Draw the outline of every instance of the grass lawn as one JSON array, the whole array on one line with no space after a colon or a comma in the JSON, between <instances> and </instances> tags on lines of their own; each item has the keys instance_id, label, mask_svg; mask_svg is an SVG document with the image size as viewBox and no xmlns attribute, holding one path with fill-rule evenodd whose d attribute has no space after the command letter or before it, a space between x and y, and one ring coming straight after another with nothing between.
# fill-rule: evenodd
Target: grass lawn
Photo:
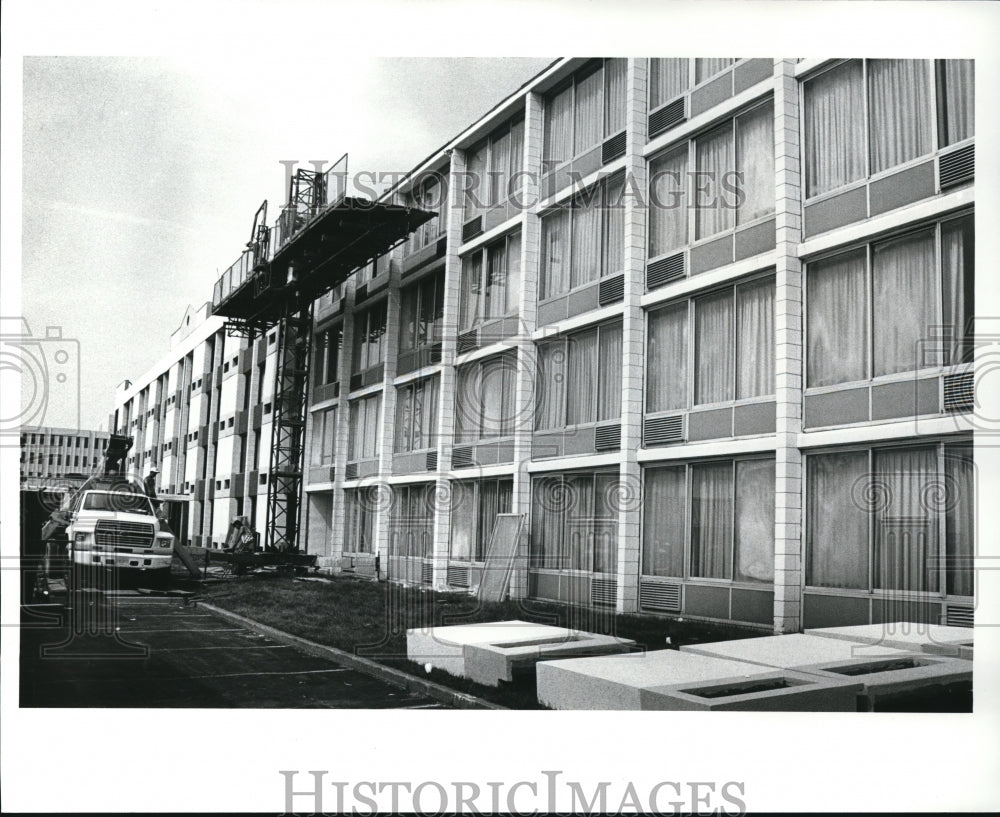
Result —
<instances>
[{"instance_id":1,"label":"grass lawn","mask_svg":"<svg viewBox=\"0 0 1000 817\"><path fill-rule=\"evenodd\" d=\"M295 578L268 572L200 584L191 581L175 559L174 571L175 585L196 589L205 601L254 620L307 639L353 653L512 708L540 708L535 698L533 677L494 690L433 668L428 675L423 667L406 659L406 630L410 628L519 619L629 638L647 650L676 648L682 644L751 637L757 633L742 628L694 621L615 614L609 611L534 600L482 603L466 593L438 592L348 576L326 577L328 581Z\"/></svg>"}]
</instances>

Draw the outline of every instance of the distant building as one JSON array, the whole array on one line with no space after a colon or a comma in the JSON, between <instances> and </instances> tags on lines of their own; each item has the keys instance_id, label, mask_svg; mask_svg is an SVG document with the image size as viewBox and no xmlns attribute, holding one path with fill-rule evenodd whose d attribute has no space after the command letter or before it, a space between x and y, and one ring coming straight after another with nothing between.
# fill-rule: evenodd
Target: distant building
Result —
<instances>
[{"instance_id":1,"label":"distant building","mask_svg":"<svg viewBox=\"0 0 1000 817\"><path fill-rule=\"evenodd\" d=\"M90 474L100 462L108 444L109 432L52 427L26 427L21 428L21 450L20 467L21 483L30 484L71 474Z\"/></svg>"}]
</instances>

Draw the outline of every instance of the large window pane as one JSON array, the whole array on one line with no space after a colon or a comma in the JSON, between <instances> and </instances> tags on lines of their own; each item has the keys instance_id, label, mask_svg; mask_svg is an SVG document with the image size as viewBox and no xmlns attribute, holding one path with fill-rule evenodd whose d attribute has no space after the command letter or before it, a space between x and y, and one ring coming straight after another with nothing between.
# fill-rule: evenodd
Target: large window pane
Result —
<instances>
[{"instance_id":1,"label":"large window pane","mask_svg":"<svg viewBox=\"0 0 1000 817\"><path fill-rule=\"evenodd\" d=\"M734 58L698 58L695 62L696 82L701 82L711 77L725 69L734 62Z\"/></svg>"},{"instance_id":2,"label":"large window pane","mask_svg":"<svg viewBox=\"0 0 1000 817\"><path fill-rule=\"evenodd\" d=\"M774 577L775 509L775 462L771 460L749 460L736 462L736 567L735 580L772 582Z\"/></svg>"},{"instance_id":3,"label":"large window pane","mask_svg":"<svg viewBox=\"0 0 1000 817\"><path fill-rule=\"evenodd\" d=\"M581 570L592 570L592 561L595 511L594 494L594 481L592 475L574 475L565 477L566 533L566 555L568 562L565 567Z\"/></svg>"},{"instance_id":4,"label":"large window pane","mask_svg":"<svg viewBox=\"0 0 1000 817\"><path fill-rule=\"evenodd\" d=\"M538 405L536 411L536 430L565 427L566 350L564 341L538 344L538 354L539 369L538 384Z\"/></svg>"},{"instance_id":5,"label":"large window pane","mask_svg":"<svg viewBox=\"0 0 1000 817\"><path fill-rule=\"evenodd\" d=\"M480 317L480 296L482 273L482 256L480 252L463 258L459 327L461 331L468 331L478 324Z\"/></svg>"},{"instance_id":6,"label":"large window pane","mask_svg":"<svg viewBox=\"0 0 1000 817\"><path fill-rule=\"evenodd\" d=\"M561 562L562 539L565 529L565 494L561 477L545 477L532 479L531 547L530 558L531 566L545 568L556 568L569 567Z\"/></svg>"},{"instance_id":7,"label":"large window pane","mask_svg":"<svg viewBox=\"0 0 1000 817\"><path fill-rule=\"evenodd\" d=\"M868 378L869 343L865 250L860 250L810 264L807 273L807 386L814 387L859 380Z\"/></svg>"},{"instance_id":8,"label":"large window pane","mask_svg":"<svg viewBox=\"0 0 1000 817\"><path fill-rule=\"evenodd\" d=\"M502 418L504 412L503 395L505 357L496 357L485 361L482 365L481 386L482 390L481 394L482 416L480 436L484 438L496 437L500 435Z\"/></svg>"},{"instance_id":9,"label":"large window pane","mask_svg":"<svg viewBox=\"0 0 1000 817\"><path fill-rule=\"evenodd\" d=\"M867 492L868 452L850 452L824 455L811 455L807 458L806 581L807 586L862 589L868 590L869 559L868 555L869 517L864 501Z\"/></svg>"},{"instance_id":10,"label":"large window pane","mask_svg":"<svg viewBox=\"0 0 1000 817\"><path fill-rule=\"evenodd\" d=\"M764 279L737 288L737 399L770 395L774 393L774 364L775 344L774 307L775 288L773 279Z\"/></svg>"},{"instance_id":11,"label":"large window pane","mask_svg":"<svg viewBox=\"0 0 1000 817\"><path fill-rule=\"evenodd\" d=\"M935 448L920 449L876 450L874 459L876 476L871 488L880 501L875 510L874 563L876 588L934 592L938 589L938 564L939 550L938 517L927 499L937 487L937 452Z\"/></svg>"},{"instance_id":12,"label":"large window pane","mask_svg":"<svg viewBox=\"0 0 1000 817\"><path fill-rule=\"evenodd\" d=\"M650 469L645 473L643 549L642 571L643 575L680 577L684 576L684 555L686 504L686 470L684 466Z\"/></svg>"},{"instance_id":13,"label":"large window pane","mask_svg":"<svg viewBox=\"0 0 1000 817\"><path fill-rule=\"evenodd\" d=\"M482 409L480 401L481 386L480 367L478 363L472 363L458 369L456 379L455 411L456 431L456 440L460 442L472 442L478 439L478 434Z\"/></svg>"},{"instance_id":14,"label":"large window pane","mask_svg":"<svg viewBox=\"0 0 1000 817\"><path fill-rule=\"evenodd\" d=\"M806 187L809 197L833 190L865 176L865 156L864 129L865 121L862 62L852 61L822 74L805 84L804 97Z\"/></svg>"},{"instance_id":15,"label":"large window pane","mask_svg":"<svg viewBox=\"0 0 1000 817\"><path fill-rule=\"evenodd\" d=\"M655 257L681 247L687 243L688 224L687 219L687 146L680 150L667 155L653 162L650 167L650 186L649 227L650 233L649 256Z\"/></svg>"},{"instance_id":16,"label":"large window pane","mask_svg":"<svg viewBox=\"0 0 1000 817\"><path fill-rule=\"evenodd\" d=\"M608 185L603 192L603 219L601 243L602 247L601 268L600 274L604 276L620 272L624 265L624 217L625 209L623 197L624 181L620 179Z\"/></svg>"},{"instance_id":17,"label":"large window pane","mask_svg":"<svg viewBox=\"0 0 1000 817\"><path fill-rule=\"evenodd\" d=\"M619 478L617 473L596 474L594 480L594 520L593 543L593 571L613 575L617 570L618 514L617 498L619 494L618 487Z\"/></svg>"},{"instance_id":18,"label":"large window pane","mask_svg":"<svg viewBox=\"0 0 1000 817\"><path fill-rule=\"evenodd\" d=\"M732 125L726 126L697 140L695 146L697 175L694 181L694 190L696 210L696 238L701 239L734 227L734 209L728 196L723 194L722 182L725 174L734 170L735 164Z\"/></svg>"},{"instance_id":19,"label":"large window pane","mask_svg":"<svg viewBox=\"0 0 1000 817\"><path fill-rule=\"evenodd\" d=\"M572 211L572 242L570 288L574 288L597 279L600 275L601 251L601 214L599 191L595 194L588 203L575 205ZM553 291L548 294L557 294Z\"/></svg>"},{"instance_id":20,"label":"large window pane","mask_svg":"<svg viewBox=\"0 0 1000 817\"><path fill-rule=\"evenodd\" d=\"M929 153L931 149L932 112L930 102L928 61L905 59L901 60L872 60L868 61L870 134L872 172L876 173Z\"/></svg>"},{"instance_id":21,"label":"large window pane","mask_svg":"<svg viewBox=\"0 0 1000 817\"><path fill-rule=\"evenodd\" d=\"M937 82L939 129L940 146L946 146L970 137L974 135L974 60L938 60L937 65Z\"/></svg>"},{"instance_id":22,"label":"large window pane","mask_svg":"<svg viewBox=\"0 0 1000 817\"><path fill-rule=\"evenodd\" d=\"M573 88L571 83L566 88L549 99L545 112L545 124L544 161L552 163L558 163L572 158L573 132Z\"/></svg>"},{"instance_id":23,"label":"large window pane","mask_svg":"<svg viewBox=\"0 0 1000 817\"><path fill-rule=\"evenodd\" d=\"M757 108L736 120L737 149L737 166L741 176L740 188L745 195L738 209L738 223L743 224L774 212L775 203L774 148L773 123L773 106L769 104Z\"/></svg>"},{"instance_id":24,"label":"large window pane","mask_svg":"<svg viewBox=\"0 0 1000 817\"><path fill-rule=\"evenodd\" d=\"M413 403L414 397L412 385L398 388L397 391L396 420L395 437L395 452L407 452L411 450L410 446L412 430Z\"/></svg>"},{"instance_id":25,"label":"large window pane","mask_svg":"<svg viewBox=\"0 0 1000 817\"><path fill-rule=\"evenodd\" d=\"M936 318L936 276L934 266L934 231L926 232L897 239L875 246L873 256L873 326L874 372L876 376L914 370L923 355L918 343L932 337L932 328L940 323Z\"/></svg>"},{"instance_id":26,"label":"large window pane","mask_svg":"<svg viewBox=\"0 0 1000 817\"><path fill-rule=\"evenodd\" d=\"M466 178L464 182L465 196L464 215L466 221L480 212L486 200L487 160L488 144L484 142L467 153L466 160Z\"/></svg>"},{"instance_id":27,"label":"large window pane","mask_svg":"<svg viewBox=\"0 0 1000 817\"><path fill-rule=\"evenodd\" d=\"M727 579L732 578L733 484L733 470L731 462L717 464L695 465L691 467L692 494L691 551L691 575L697 577Z\"/></svg>"},{"instance_id":28,"label":"large window pane","mask_svg":"<svg viewBox=\"0 0 1000 817\"><path fill-rule=\"evenodd\" d=\"M655 412L687 408L688 404L687 387L687 322L688 306L687 301L650 313L647 355L647 412Z\"/></svg>"},{"instance_id":29,"label":"large window pane","mask_svg":"<svg viewBox=\"0 0 1000 817\"><path fill-rule=\"evenodd\" d=\"M622 324L611 324L600 327L600 357L598 373L599 392L598 421L619 419L621 415L622 338Z\"/></svg>"},{"instance_id":30,"label":"large window pane","mask_svg":"<svg viewBox=\"0 0 1000 817\"><path fill-rule=\"evenodd\" d=\"M572 425L586 423L592 423L596 421L598 379L598 344L597 329L572 335L568 344L567 424Z\"/></svg>"},{"instance_id":31,"label":"large window pane","mask_svg":"<svg viewBox=\"0 0 1000 817\"><path fill-rule=\"evenodd\" d=\"M696 358L695 363L695 404L701 404L734 400L733 318L733 294L728 290L721 293L697 299L695 303Z\"/></svg>"},{"instance_id":32,"label":"large window pane","mask_svg":"<svg viewBox=\"0 0 1000 817\"><path fill-rule=\"evenodd\" d=\"M471 482L456 482L451 482L451 502L450 506L451 534L451 558L455 560L469 560L473 552L477 520L475 499L476 495L475 484Z\"/></svg>"},{"instance_id":33,"label":"large window pane","mask_svg":"<svg viewBox=\"0 0 1000 817\"><path fill-rule=\"evenodd\" d=\"M507 262L506 243L504 239L490 246L487 252L487 270L485 300L485 317L490 318L504 316L506 308Z\"/></svg>"},{"instance_id":34,"label":"large window pane","mask_svg":"<svg viewBox=\"0 0 1000 817\"><path fill-rule=\"evenodd\" d=\"M649 69L650 97L649 106L651 110L679 96L687 90L689 83L689 60L685 58L651 58Z\"/></svg>"},{"instance_id":35,"label":"large window pane","mask_svg":"<svg viewBox=\"0 0 1000 817\"><path fill-rule=\"evenodd\" d=\"M509 182L505 197L506 198L520 191L524 182L523 165L524 121L522 120L512 126L511 131L511 143L509 165Z\"/></svg>"},{"instance_id":36,"label":"large window pane","mask_svg":"<svg viewBox=\"0 0 1000 817\"><path fill-rule=\"evenodd\" d=\"M614 58L605 60L604 71L605 88L604 99L604 136L608 137L616 134L625 128L627 60L623 58Z\"/></svg>"},{"instance_id":37,"label":"large window pane","mask_svg":"<svg viewBox=\"0 0 1000 817\"><path fill-rule=\"evenodd\" d=\"M541 282L539 298L546 299L567 291L569 287L569 212L564 210L545 217L542 221L542 259Z\"/></svg>"},{"instance_id":38,"label":"large window pane","mask_svg":"<svg viewBox=\"0 0 1000 817\"><path fill-rule=\"evenodd\" d=\"M971 216L942 224L941 239L943 294L942 298L945 330L946 351L941 362L953 364L972 361L974 352L973 317L975 312L974 229L973 218Z\"/></svg>"},{"instance_id":39,"label":"large window pane","mask_svg":"<svg viewBox=\"0 0 1000 817\"><path fill-rule=\"evenodd\" d=\"M505 201L508 193L510 177L510 163L511 143L509 131L491 140L490 152L489 185L490 195L488 204L493 205Z\"/></svg>"},{"instance_id":40,"label":"large window pane","mask_svg":"<svg viewBox=\"0 0 1000 817\"><path fill-rule=\"evenodd\" d=\"M574 111L574 155L578 155L599 143L602 139L603 105L603 72L598 70L584 78L576 80Z\"/></svg>"},{"instance_id":41,"label":"large window pane","mask_svg":"<svg viewBox=\"0 0 1000 817\"><path fill-rule=\"evenodd\" d=\"M519 307L521 291L521 241L520 234L516 233L508 238L507 245L507 279L505 291L505 314L510 314L518 311Z\"/></svg>"},{"instance_id":42,"label":"large window pane","mask_svg":"<svg viewBox=\"0 0 1000 817\"><path fill-rule=\"evenodd\" d=\"M946 556L949 567L947 575L947 593L953 595L972 596L974 592L974 572L972 567L975 537L975 472L971 445L947 445L945 449L945 464Z\"/></svg>"}]
</instances>

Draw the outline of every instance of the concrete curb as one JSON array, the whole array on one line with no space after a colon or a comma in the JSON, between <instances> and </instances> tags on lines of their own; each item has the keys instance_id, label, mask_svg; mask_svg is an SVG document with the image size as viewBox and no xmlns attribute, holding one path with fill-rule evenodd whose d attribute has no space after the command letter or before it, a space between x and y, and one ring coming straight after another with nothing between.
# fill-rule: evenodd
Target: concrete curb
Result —
<instances>
[{"instance_id":1,"label":"concrete curb","mask_svg":"<svg viewBox=\"0 0 1000 817\"><path fill-rule=\"evenodd\" d=\"M469 694L456 691L437 683L423 679L336 648L320 644L288 633L200 600L195 600L196 605L228 620L259 631L279 641L294 645L312 655L324 658L372 676L387 683L422 694L461 709L479 709L504 710L508 708Z\"/></svg>"}]
</instances>

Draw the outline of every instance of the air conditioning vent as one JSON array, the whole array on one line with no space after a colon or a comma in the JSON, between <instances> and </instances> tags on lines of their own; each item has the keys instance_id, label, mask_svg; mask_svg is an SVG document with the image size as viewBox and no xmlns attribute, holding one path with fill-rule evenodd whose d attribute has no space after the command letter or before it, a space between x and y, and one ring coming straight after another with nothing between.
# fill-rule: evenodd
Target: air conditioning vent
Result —
<instances>
[{"instance_id":1,"label":"air conditioning vent","mask_svg":"<svg viewBox=\"0 0 1000 817\"><path fill-rule=\"evenodd\" d=\"M624 155L626 148L626 134L624 131L605 140L602 145L602 164L606 164Z\"/></svg>"},{"instance_id":2,"label":"air conditioning vent","mask_svg":"<svg viewBox=\"0 0 1000 817\"><path fill-rule=\"evenodd\" d=\"M428 451L425 456L425 470L429 471L433 471L437 470L438 464L438 451Z\"/></svg>"},{"instance_id":3,"label":"air conditioning vent","mask_svg":"<svg viewBox=\"0 0 1000 817\"><path fill-rule=\"evenodd\" d=\"M684 418L682 414L663 417L649 418L644 421L643 434L643 445L647 447L663 445L684 441Z\"/></svg>"},{"instance_id":4,"label":"air conditioning vent","mask_svg":"<svg viewBox=\"0 0 1000 817\"><path fill-rule=\"evenodd\" d=\"M470 446L453 447L452 458L452 468L472 467L473 463L473 448Z\"/></svg>"},{"instance_id":5,"label":"air conditioning vent","mask_svg":"<svg viewBox=\"0 0 1000 817\"><path fill-rule=\"evenodd\" d=\"M483 232L482 221L482 216L477 216L463 224L462 231L462 243L467 242L479 235Z\"/></svg>"},{"instance_id":6,"label":"air conditioning vent","mask_svg":"<svg viewBox=\"0 0 1000 817\"><path fill-rule=\"evenodd\" d=\"M686 273L684 253L682 252L647 264L646 279L647 290L652 290L684 277Z\"/></svg>"},{"instance_id":7,"label":"air conditioning vent","mask_svg":"<svg viewBox=\"0 0 1000 817\"><path fill-rule=\"evenodd\" d=\"M442 343L437 343L430 346L429 361L432 365L441 363L442 359Z\"/></svg>"},{"instance_id":8,"label":"air conditioning vent","mask_svg":"<svg viewBox=\"0 0 1000 817\"><path fill-rule=\"evenodd\" d=\"M428 561L423 561L421 567L421 582L424 584L431 584L433 581L433 563Z\"/></svg>"},{"instance_id":9,"label":"air conditioning vent","mask_svg":"<svg viewBox=\"0 0 1000 817\"><path fill-rule=\"evenodd\" d=\"M620 274L600 281L599 285L598 302L602 306L617 302L622 301L624 297L624 275Z\"/></svg>"},{"instance_id":10,"label":"air conditioning vent","mask_svg":"<svg viewBox=\"0 0 1000 817\"><path fill-rule=\"evenodd\" d=\"M479 341L478 330L475 329L458 335L457 340L456 353L461 354L472 351L478 348Z\"/></svg>"},{"instance_id":11,"label":"air conditioning vent","mask_svg":"<svg viewBox=\"0 0 1000 817\"><path fill-rule=\"evenodd\" d=\"M946 605L945 622L946 626L968 627L970 628L974 626L974 607L966 605L950 605Z\"/></svg>"},{"instance_id":12,"label":"air conditioning vent","mask_svg":"<svg viewBox=\"0 0 1000 817\"><path fill-rule=\"evenodd\" d=\"M590 599L592 606L616 607L617 583L617 579L599 578L592 578Z\"/></svg>"},{"instance_id":13,"label":"air conditioning vent","mask_svg":"<svg viewBox=\"0 0 1000 817\"><path fill-rule=\"evenodd\" d=\"M939 157L939 183L942 190L970 181L974 178L974 143Z\"/></svg>"},{"instance_id":14,"label":"air conditioning vent","mask_svg":"<svg viewBox=\"0 0 1000 817\"><path fill-rule=\"evenodd\" d=\"M686 119L686 98L682 97L648 115L648 138L652 138L682 122Z\"/></svg>"},{"instance_id":15,"label":"air conditioning vent","mask_svg":"<svg viewBox=\"0 0 1000 817\"><path fill-rule=\"evenodd\" d=\"M349 480L358 479L358 463L347 463L345 470L345 478Z\"/></svg>"},{"instance_id":16,"label":"air conditioning vent","mask_svg":"<svg viewBox=\"0 0 1000 817\"><path fill-rule=\"evenodd\" d=\"M647 581L640 581L639 602L641 609L645 610L669 612L680 612L681 606L681 585L676 583L666 583Z\"/></svg>"},{"instance_id":17,"label":"air conditioning vent","mask_svg":"<svg viewBox=\"0 0 1000 817\"><path fill-rule=\"evenodd\" d=\"M617 423L597 427L595 434L595 449L598 451L615 450L619 450L621 446L621 423Z\"/></svg>"},{"instance_id":18,"label":"air conditioning vent","mask_svg":"<svg viewBox=\"0 0 1000 817\"><path fill-rule=\"evenodd\" d=\"M449 565L447 571L447 583L451 586L464 587L468 587L470 583L470 568L465 565Z\"/></svg>"},{"instance_id":19,"label":"air conditioning vent","mask_svg":"<svg viewBox=\"0 0 1000 817\"><path fill-rule=\"evenodd\" d=\"M974 407L974 373L970 371L965 373L945 375L943 379L943 410L948 411L971 411Z\"/></svg>"},{"instance_id":20,"label":"air conditioning vent","mask_svg":"<svg viewBox=\"0 0 1000 817\"><path fill-rule=\"evenodd\" d=\"M369 285L365 284L358 287L356 291L355 302L358 303L366 299L368 295L368 286Z\"/></svg>"}]
</instances>

